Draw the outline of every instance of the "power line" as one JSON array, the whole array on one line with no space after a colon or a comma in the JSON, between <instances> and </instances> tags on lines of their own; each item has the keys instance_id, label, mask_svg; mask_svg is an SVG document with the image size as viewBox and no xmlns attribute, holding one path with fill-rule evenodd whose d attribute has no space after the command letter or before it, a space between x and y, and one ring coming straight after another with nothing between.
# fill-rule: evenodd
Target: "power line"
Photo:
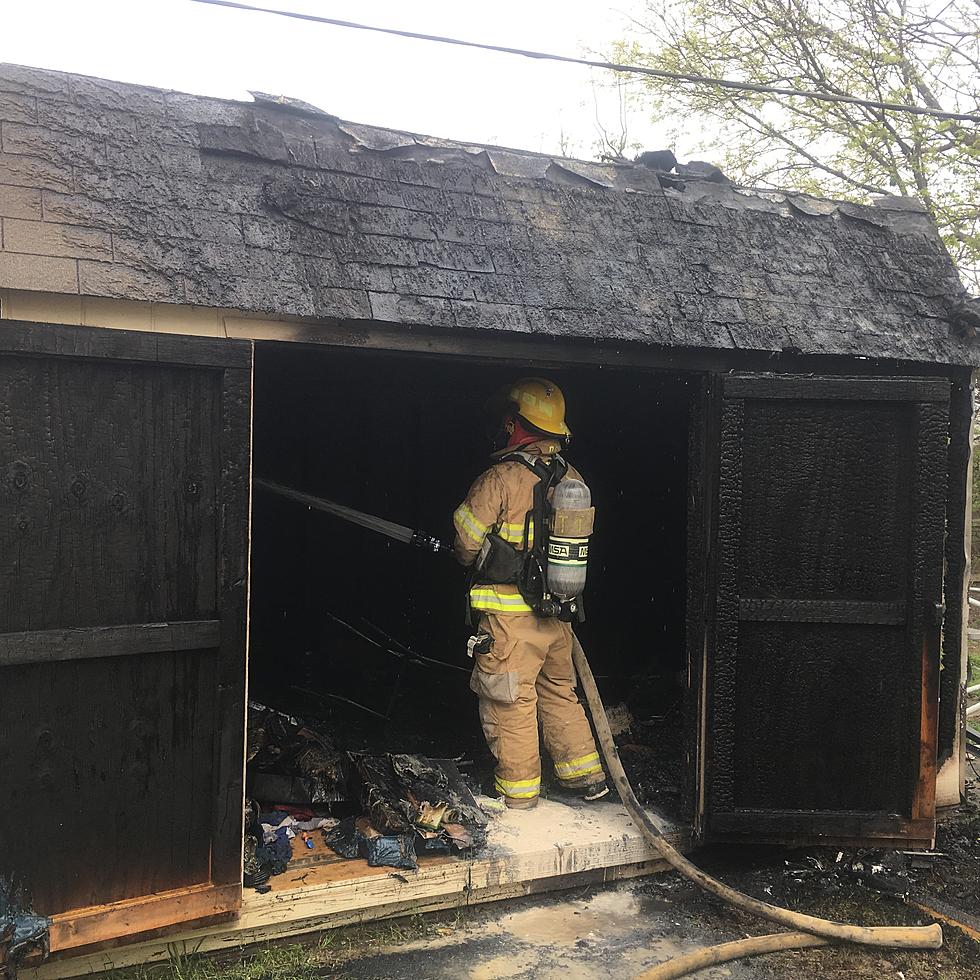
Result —
<instances>
[{"instance_id":1,"label":"power line","mask_svg":"<svg viewBox=\"0 0 980 980\"><path fill-rule=\"evenodd\" d=\"M980 123L980 114L948 112L943 110L897 103L868 100L844 94L834 94L718 78L692 73L679 73L633 65L579 58L531 50L383 27L344 20L278 9L253 6L229 0L192 0L199 3L255 12L260 12L289 18L346 28L520 56L537 60L558 62L676 81L684 84L709 85L732 90L805 98L827 102L850 104L892 112L900 112L942 119L966 121Z\"/></svg>"}]
</instances>

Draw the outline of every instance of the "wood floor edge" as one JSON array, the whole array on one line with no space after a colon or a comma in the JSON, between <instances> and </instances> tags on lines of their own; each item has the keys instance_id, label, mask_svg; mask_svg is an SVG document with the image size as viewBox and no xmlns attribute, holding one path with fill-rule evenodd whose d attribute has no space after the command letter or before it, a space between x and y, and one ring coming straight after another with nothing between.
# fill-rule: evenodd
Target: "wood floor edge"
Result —
<instances>
[{"instance_id":1,"label":"wood floor edge","mask_svg":"<svg viewBox=\"0 0 980 980\"><path fill-rule=\"evenodd\" d=\"M116 940L122 936L146 933L171 923L188 922L239 910L241 902L241 891L238 883L219 885L205 884L166 892L138 899L122 901L101 906L88 907L54 917L50 933L51 951L69 953L74 948L88 946L106 940Z\"/></svg>"},{"instance_id":2,"label":"wood floor edge","mask_svg":"<svg viewBox=\"0 0 980 980\"><path fill-rule=\"evenodd\" d=\"M667 864L658 860L648 860L624 865L587 869L566 874L433 896L390 903L359 910L339 911L245 928L236 920L129 946L119 947L83 956L76 956L46 964L34 970L24 970L20 976L36 980L61 980L135 966L167 962L175 951L181 954L210 953L246 948L254 944L275 940L294 939L329 929L516 898L590 884L599 884L667 871Z\"/></svg>"}]
</instances>

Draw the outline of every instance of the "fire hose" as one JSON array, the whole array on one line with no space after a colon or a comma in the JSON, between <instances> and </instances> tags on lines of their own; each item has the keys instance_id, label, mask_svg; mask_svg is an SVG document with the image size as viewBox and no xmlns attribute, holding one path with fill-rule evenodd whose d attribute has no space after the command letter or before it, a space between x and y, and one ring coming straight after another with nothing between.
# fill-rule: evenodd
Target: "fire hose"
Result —
<instances>
[{"instance_id":1,"label":"fire hose","mask_svg":"<svg viewBox=\"0 0 980 980\"><path fill-rule=\"evenodd\" d=\"M872 946L909 949L936 949L942 947L943 935L939 923L914 927L867 927L833 921L779 907L745 894L712 877L692 863L666 840L638 801L623 768L606 716L595 680L582 646L576 637L573 643L572 658L592 719L607 771L626 809L644 837L667 864L705 891L742 910L789 928L793 931L751 938L700 949L673 959L641 974L636 980L667 980L685 976L694 971L745 957L783 950L822 946L848 942ZM450 551L445 544L430 535L279 484L266 479L255 478L257 487L311 508L323 511L387 536L437 553Z\"/></svg>"},{"instance_id":2,"label":"fire hose","mask_svg":"<svg viewBox=\"0 0 980 980\"><path fill-rule=\"evenodd\" d=\"M756 937L702 949L669 961L641 974L636 980L668 980L686 975L693 971L748 956L777 951L850 942L874 946L910 949L937 949L943 945L942 928L936 923L927 926L907 927L867 927L838 922L796 912L756 899L722 883L694 865L666 840L638 801L623 768L606 716L593 674L581 644L575 637L572 650L573 661L593 722L607 770L629 814L645 838L671 867L704 890L742 910L791 928L793 932Z\"/></svg>"}]
</instances>

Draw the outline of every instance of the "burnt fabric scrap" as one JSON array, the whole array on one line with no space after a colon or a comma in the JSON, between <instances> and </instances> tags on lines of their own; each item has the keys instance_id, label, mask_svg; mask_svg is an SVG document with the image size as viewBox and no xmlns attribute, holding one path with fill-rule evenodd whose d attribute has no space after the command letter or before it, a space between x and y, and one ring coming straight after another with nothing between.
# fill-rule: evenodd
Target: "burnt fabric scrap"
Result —
<instances>
[{"instance_id":1,"label":"burnt fabric scrap","mask_svg":"<svg viewBox=\"0 0 980 980\"><path fill-rule=\"evenodd\" d=\"M324 804L345 799L343 758L329 738L306 724L302 720L254 702L249 702L247 757L252 796L269 803L291 803Z\"/></svg>"},{"instance_id":2,"label":"burnt fabric scrap","mask_svg":"<svg viewBox=\"0 0 980 980\"><path fill-rule=\"evenodd\" d=\"M257 856L258 843L255 837L246 833L244 839L243 864L243 883L245 887L256 888L265 885L270 875L260 867Z\"/></svg>"},{"instance_id":3,"label":"burnt fabric scrap","mask_svg":"<svg viewBox=\"0 0 980 980\"><path fill-rule=\"evenodd\" d=\"M292 856L290 838L286 826L279 826L269 833L264 830L257 804L247 800L245 808L243 882L248 887L257 888L265 884L270 877L284 872Z\"/></svg>"},{"instance_id":4,"label":"burnt fabric scrap","mask_svg":"<svg viewBox=\"0 0 980 980\"><path fill-rule=\"evenodd\" d=\"M11 882L0 877L0 978L15 978L19 966L36 967L46 960L50 951L50 938L51 919L33 913L27 900Z\"/></svg>"},{"instance_id":5,"label":"burnt fabric scrap","mask_svg":"<svg viewBox=\"0 0 980 980\"><path fill-rule=\"evenodd\" d=\"M412 834L381 834L366 817L344 819L338 826L324 832L324 838L328 846L341 856L347 858L363 857L372 867L386 866L413 870L417 868L416 854Z\"/></svg>"},{"instance_id":6,"label":"burnt fabric scrap","mask_svg":"<svg viewBox=\"0 0 980 980\"><path fill-rule=\"evenodd\" d=\"M256 848L256 859L263 870L268 869L270 876L284 873L292 855L291 843L284 829L275 833L272 840L258 844Z\"/></svg>"}]
</instances>

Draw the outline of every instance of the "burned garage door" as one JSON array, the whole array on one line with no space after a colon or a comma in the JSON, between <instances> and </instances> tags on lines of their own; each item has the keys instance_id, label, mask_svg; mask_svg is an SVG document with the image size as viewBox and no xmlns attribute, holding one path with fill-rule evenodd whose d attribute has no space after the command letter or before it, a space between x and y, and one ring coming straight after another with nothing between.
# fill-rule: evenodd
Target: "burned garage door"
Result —
<instances>
[{"instance_id":1,"label":"burned garage door","mask_svg":"<svg viewBox=\"0 0 980 980\"><path fill-rule=\"evenodd\" d=\"M708 670L707 726L709 738L704 804L706 835L803 841L899 838L927 843L933 836L936 738L949 383L945 380L889 378L824 378L771 376L729 376L721 400L716 619Z\"/></svg>"},{"instance_id":2,"label":"burned garage door","mask_svg":"<svg viewBox=\"0 0 980 980\"><path fill-rule=\"evenodd\" d=\"M251 346L235 342L46 325L4 324L0 330L0 555L0 705L0 874L28 890L39 913L55 917L52 948L70 948L235 909L240 903L250 376Z\"/></svg>"}]
</instances>

